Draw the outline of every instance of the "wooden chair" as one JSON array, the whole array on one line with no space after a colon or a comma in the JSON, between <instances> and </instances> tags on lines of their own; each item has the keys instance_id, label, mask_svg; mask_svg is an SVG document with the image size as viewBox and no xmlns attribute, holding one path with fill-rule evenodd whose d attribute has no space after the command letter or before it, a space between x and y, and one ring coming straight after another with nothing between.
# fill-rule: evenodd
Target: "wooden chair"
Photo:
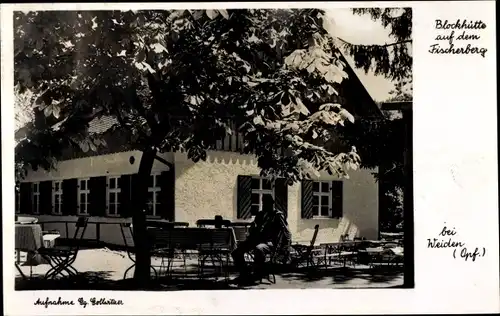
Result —
<instances>
[{"instance_id":1,"label":"wooden chair","mask_svg":"<svg viewBox=\"0 0 500 316\"><path fill-rule=\"evenodd\" d=\"M399 246L399 243L395 241L391 241L386 243L382 247L386 249L395 248Z\"/></svg>"},{"instance_id":2,"label":"wooden chair","mask_svg":"<svg viewBox=\"0 0 500 316\"><path fill-rule=\"evenodd\" d=\"M327 268L337 259L339 251L338 249L340 246L340 242L337 242L333 243L322 243L320 244L320 248L324 249L324 251L322 260L323 264L324 262L325 268Z\"/></svg>"},{"instance_id":3,"label":"wooden chair","mask_svg":"<svg viewBox=\"0 0 500 316\"><path fill-rule=\"evenodd\" d=\"M273 247L271 250L271 253L266 256L266 261L264 264L264 269L263 273L260 277L259 284L260 282L261 284L264 279L268 280L271 284L276 284L275 268L279 264L279 260L277 251L277 247ZM283 237L283 233L281 232L280 232L277 239L280 244Z\"/></svg>"},{"instance_id":4,"label":"wooden chair","mask_svg":"<svg viewBox=\"0 0 500 316\"><path fill-rule=\"evenodd\" d=\"M248 228L244 226L236 226L232 227L233 230L235 235L235 239L236 243L242 242L242 241L246 240L248 233Z\"/></svg>"},{"instance_id":5,"label":"wooden chair","mask_svg":"<svg viewBox=\"0 0 500 316\"><path fill-rule=\"evenodd\" d=\"M338 256L339 254L339 260L343 262L343 263L344 268L347 264L347 263L351 263L354 268L356 264L358 258L358 247L359 243L355 242L345 242L340 244L339 251Z\"/></svg>"},{"instance_id":6,"label":"wooden chair","mask_svg":"<svg viewBox=\"0 0 500 316\"><path fill-rule=\"evenodd\" d=\"M370 266L371 268L396 266L401 263L402 263L402 256L398 256L393 253L391 249L384 249L381 251L373 255L370 262Z\"/></svg>"},{"instance_id":7,"label":"wooden chair","mask_svg":"<svg viewBox=\"0 0 500 316\"><path fill-rule=\"evenodd\" d=\"M157 257L161 258L160 274L164 269L167 276L172 277L173 273L173 265L178 254L184 269L184 275L187 275L186 255L186 251L191 250L198 252L198 276L203 277L207 262L211 262L215 266L222 272L227 264L229 256L234 247L234 233L232 229L224 228L220 229L198 228L173 228L169 229L151 228L148 231L151 235L153 247L152 254Z\"/></svg>"},{"instance_id":8,"label":"wooden chair","mask_svg":"<svg viewBox=\"0 0 500 316\"><path fill-rule=\"evenodd\" d=\"M120 225L120 229L122 236L127 255L129 258L133 263L124 273L123 279L126 279L126 274L127 276L128 271L135 267L136 263L135 257L135 253L132 252L133 246L129 244L128 239L126 235L127 230L129 234L132 238L134 238L133 227L131 223L121 223ZM152 265L151 268L155 274L157 278L158 274L156 270Z\"/></svg>"},{"instance_id":9,"label":"wooden chair","mask_svg":"<svg viewBox=\"0 0 500 316\"><path fill-rule=\"evenodd\" d=\"M291 262L292 266L299 268L301 266L305 266L307 269L309 266L313 267L315 266L313 254L315 250L315 245L317 236L319 229L319 225L315 225L313 235L311 241L309 245L301 245L297 244L292 246L293 250L294 250L291 254Z\"/></svg>"},{"instance_id":10,"label":"wooden chair","mask_svg":"<svg viewBox=\"0 0 500 316\"><path fill-rule=\"evenodd\" d=\"M176 249L181 251L180 258L185 268L184 271L186 274L186 257L184 254L184 236L179 232L185 228L176 228L172 227L170 228L152 227L148 229L149 238L151 239L151 255L161 259L158 275L162 275L162 271L167 276L171 277L174 260L176 256Z\"/></svg>"},{"instance_id":11,"label":"wooden chair","mask_svg":"<svg viewBox=\"0 0 500 316\"><path fill-rule=\"evenodd\" d=\"M204 277L205 268L207 267L207 262L210 262L224 277L227 281L229 278L229 272L228 268L230 259L230 253L234 250L236 241L235 238L235 234L233 228L217 228L213 229L209 229L205 230L205 236L200 240L200 244L198 252L198 264L200 277Z\"/></svg>"}]
</instances>

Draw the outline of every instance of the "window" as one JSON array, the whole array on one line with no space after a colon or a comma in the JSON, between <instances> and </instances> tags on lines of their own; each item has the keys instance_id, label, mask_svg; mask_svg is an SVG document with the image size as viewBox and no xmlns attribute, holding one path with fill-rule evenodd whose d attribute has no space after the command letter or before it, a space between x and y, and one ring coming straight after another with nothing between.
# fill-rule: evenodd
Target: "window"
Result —
<instances>
[{"instance_id":1,"label":"window","mask_svg":"<svg viewBox=\"0 0 500 316\"><path fill-rule=\"evenodd\" d=\"M108 177L107 180L107 215L112 216L118 216L120 213L120 195L121 191L120 182L120 176L115 176L113 177Z\"/></svg>"},{"instance_id":2,"label":"window","mask_svg":"<svg viewBox=\"0 0 500 316\"><path fill-rule=\"evenodd\" d=\"M313 184L313 216L318 217L332 217L332 206L331 181L314 181Z\"/></svg>"},{"instance_id":3,"label":"window","mask_svg":"<svg viewBox=\"0 0 500 316\"><path fill-rule=\"evenodd\" d=\"M90 190L88 184L89 186L89 180L90 179L87 178L83 179L79 179L78 182L77 198L78 208L78 215L88 215L89 209L89 196Z\"/></svg>"},{"instance_id":4,"label":"window","mask_svg":"<svg viewBox=\"0 0 500 316\"><path fill-rule=\"evenodd\" d=\"M53 181L52 190L52 213L58 215L62 214L62 192L63 194L62 187L62 181L57 180L59 181Z\"/></svg>"},{"instance_id":5,"label":"window","mask_svg":"<svg viewBox=\"0 0 500 316\"><path fill-rule=\"evenodd\" d=\"M31 184L32 188L32 210L33 214L39 214L40 196L40 184L39 182L35 182Z\"/></svg>"},{"instance_id":6,"label":"window","mask_svg":"<svg viewBox=\"0 0 500 316\"><path fill-rule=\"evenodd\" d=\"M258 212L262 210L262 206L263 196L270 195L274 198L274 190L272 181L268 179L256 177L252 179L252 208L252 216L255 216Z\"/></svg>"},{"instance_id":7,"label":"window","mask_svg":"<svg viewBox=\"0 0 500 316\"><path fill-rule=\"evenodd\" d=\"M148 189L148 206L146 211L146 215L151 216L156 216L158 211L160 207L160 198L159 193L160 195L161 188L159 184L159 174L152 174L150 177Z\"/></svg>"}]
</instances>

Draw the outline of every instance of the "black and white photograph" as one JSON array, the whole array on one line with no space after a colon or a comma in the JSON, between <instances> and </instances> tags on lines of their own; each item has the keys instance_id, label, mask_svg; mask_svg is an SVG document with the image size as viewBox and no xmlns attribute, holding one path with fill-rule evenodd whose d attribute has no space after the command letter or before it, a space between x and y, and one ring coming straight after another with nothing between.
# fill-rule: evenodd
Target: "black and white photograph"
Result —
<instances>
[{"instance_id":1,"label":"black and white photograph","mask_svg":"<svg viewBox=\"0 0 500 316\"><path fill-rule=\"evenodd\" d=\"M412 8L284 9L143 10L131 11L14 11L15 154L16 204L15 210L16 290L146 290L159 291L228 289L378 288L413 287L413 256L407 253L413 249L411 157L412 65Z\"/></svg>"}]
</instances>

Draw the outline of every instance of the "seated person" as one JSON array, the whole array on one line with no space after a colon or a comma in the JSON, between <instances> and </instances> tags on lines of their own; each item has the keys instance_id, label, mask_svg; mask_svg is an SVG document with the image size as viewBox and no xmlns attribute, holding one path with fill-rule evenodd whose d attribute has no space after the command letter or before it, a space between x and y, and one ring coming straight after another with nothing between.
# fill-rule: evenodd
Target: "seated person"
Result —
<instances>
[{"instance_id":1,"label":"seated person","mask_svg":"<svg viewBox=\"0 0 500 316\"><path fill-rule=\"evenodd\" d=\"M291 241L291 236L284 213L274 208L274 199L270 196L266 194L263 198L263 208L255 217L246 240L240 243L237 248L233 251L232 255L234 263L240 275L235 281L238 283L243 283L252 282L259 279L263 276L263 271L265 263L266 255L275 250L278 256L287 257ZM255 275L252 276L250 271L245 262L244 255L253 251L254 257L254 267Z\"/></svg>"}]
</instances>

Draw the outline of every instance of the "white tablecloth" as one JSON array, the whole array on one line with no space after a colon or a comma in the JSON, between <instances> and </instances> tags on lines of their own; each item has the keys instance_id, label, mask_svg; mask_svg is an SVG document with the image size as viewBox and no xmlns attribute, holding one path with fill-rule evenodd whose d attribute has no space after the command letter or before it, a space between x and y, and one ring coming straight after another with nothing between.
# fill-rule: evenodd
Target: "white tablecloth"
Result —
<instances>
[{"instance_id":1,"label":"white tablecloth","mask_svg":"<svg viewBox=\"0 0 500 316\"><path fill-rule=\"evenodd\" d=\"M29 224L25 225L19 224L15 224L15 249L22 251L35 251L43 246L43 239L41 226L37 224Z\"/></svg>"},{"instance_id":2,"label":"white tablecloth","mask_svg":"<svg viewBox=\"0 0 500 316\"><path fill-rule=\"evenodd\" d=\"M29 224L25 225L19 224L15 224L15 250L20 251L28 252L25 264L23 265L29 265L48 264L36 251L42 247L50 248L54 247L56 239L61 236L58 234L49 234L43 235L41 226L37 224ZM18 251L18 256L16 260L19 262L20 258L20 254Z\"/></svg>"}]
</instances>

